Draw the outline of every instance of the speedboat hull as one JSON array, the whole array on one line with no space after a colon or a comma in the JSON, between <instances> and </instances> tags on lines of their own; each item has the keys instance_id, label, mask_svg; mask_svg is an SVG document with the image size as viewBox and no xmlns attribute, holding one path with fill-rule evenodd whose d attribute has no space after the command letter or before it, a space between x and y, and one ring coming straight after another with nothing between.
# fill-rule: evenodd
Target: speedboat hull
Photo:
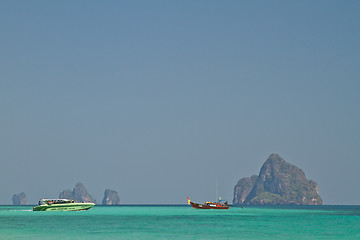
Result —
<instances>
[{"instance_id":1,"label":"speedboat hull","mask_svg":"<svg viewBox=\"0 0 360 240\"><path fill-rule=\"evenodd\" d=\"M33 209L33 211L83 211L87 210L91 208L96 204L93 203L66 203L62 204L48 204L35 206Z\"/></svg>"}]
</instances>

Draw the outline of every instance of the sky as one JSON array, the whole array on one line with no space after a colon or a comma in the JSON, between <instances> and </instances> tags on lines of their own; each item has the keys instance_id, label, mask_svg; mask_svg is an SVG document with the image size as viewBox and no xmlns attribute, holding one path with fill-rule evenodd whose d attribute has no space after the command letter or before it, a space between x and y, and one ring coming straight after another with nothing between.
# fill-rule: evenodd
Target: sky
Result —
<instances>
[{"instance_id":1,"label":"sky","mask_svg":"<svg viewBox=\"0 0 360 240\"><path fill-rule=\"evenodd\" d=\"M12 195L25 191L29 203L33 204L43 197L57 198L61 191L74 188L77 182L83 183L91 195L100 203L107 188L117 191L123 204L186 204L186 197L199 202L214 200L220 196L232 203L234 187L240 178L258 174L262 165L271 153L278 153L284 160L303 169L307 177L317 182L324 204L360 204L359 172L360 166L360 1L284 1L210 1L206 0L189 1L109 1L15 1L5 0L0 3L0 204L11 204Z\"/></svg>"}]
</instances>

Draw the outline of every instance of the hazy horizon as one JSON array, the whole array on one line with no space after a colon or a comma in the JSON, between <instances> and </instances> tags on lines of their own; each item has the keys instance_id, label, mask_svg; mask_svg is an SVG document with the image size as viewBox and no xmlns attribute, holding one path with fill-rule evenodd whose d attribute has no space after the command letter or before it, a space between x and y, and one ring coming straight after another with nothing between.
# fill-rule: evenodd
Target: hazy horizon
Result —
<instances>
[{"instance_id":1,"label":"hazy horizon","mask_svg":"<svg viewBox=\"0 0 360 240\"><path fill-rule=\"evenodd\" d=\"M286 161L304 170L307 177L318 183L320 194L325 204L360 204L360 191L358 184L360 145L360 1L354 1L187 1L0 1L0 8L0 111L0 204L11 204L12 195L25 191L29 203L35 203L42 197L57 197L61 191L72 188L80 181L99 203L106 188L117 191L123 204L186 203L186 196L201 202L215 199L217 182L218 195L232 203L234 186L240 178L258 174L262 165L271 153L277 153Z\"/></svg>"}]
</instances>

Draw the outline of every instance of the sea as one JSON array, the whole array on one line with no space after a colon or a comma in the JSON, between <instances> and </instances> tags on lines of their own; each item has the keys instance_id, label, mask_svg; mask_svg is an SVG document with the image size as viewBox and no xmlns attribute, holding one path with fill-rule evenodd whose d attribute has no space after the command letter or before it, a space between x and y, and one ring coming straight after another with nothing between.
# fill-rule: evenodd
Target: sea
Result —
<instances>
[{"instance_id":1,"label":"sea","mask_svg":"<svg viewBox=\"0 0 360 240\"><path fill-rule=\"evenodd\" d=\"M87 211L71 212L32 212L32 206L0 206L0 240L15 239L24 239L28 240L37 239L125 239L214 239L218 240L223 239L307 239L360 239L360 206L309 206L249 207L231 207L227 210L201 209L195 209L187 205L122 205L118 206L96 206Z\"/></svg>"}]
</instances>

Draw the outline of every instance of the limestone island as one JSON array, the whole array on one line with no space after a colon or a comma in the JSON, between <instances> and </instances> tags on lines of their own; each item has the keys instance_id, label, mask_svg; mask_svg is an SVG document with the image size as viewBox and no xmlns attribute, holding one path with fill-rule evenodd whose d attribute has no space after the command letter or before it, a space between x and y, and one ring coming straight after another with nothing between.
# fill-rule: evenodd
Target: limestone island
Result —
<instances>
[{"instance_id":1,"label":"limestone island","mask_svg":"<svg viewBox=\"0 0 360 240\"><path fill-rule=\"evenodd\" d=\"M12 198L13 205L28 205L26 194L23 192L22 192L18 194L14 194Z\"/></svg>"},{"instance_id":2,"label":"limestone island","mask_svg":"<svg viewBox=\"0 0 360 240\"><path fill-rule=\"evenodd\" d=\"M96 201L88 192L83 184L79 182L79 183L76 184L74 189L72 191L69 189L65 190L59 194L59 198L62 199L72 199L79 203L85 202L96 203Z\"/></svg>"},{"instance_id":3,"label":"limestone island","mask_svg":"<svg viewBox=\"0 0 360 240\"><path fill-rule=\"evenodd\" d=\"M312 180L307 179L303 170L285 161L277 154L271 154L262 167L258 175L253 175L253 176L240 179L234 188L234 196L233 203L236 206L251 205L322 205L322 200L319 194L317 183Z\"/></svg>"},{"instance_id":4,"label":"limestone island","mask_svg":"<svg viewBox=\"0 0 360 240\"><path fill-rule=\"evenodd\" d=\"M120 203L120 199L117 192L113 190L107 189L106 189L104 193L104 197L102 203L104 205L119 205Z\"/></svg>"}]
</instances>

